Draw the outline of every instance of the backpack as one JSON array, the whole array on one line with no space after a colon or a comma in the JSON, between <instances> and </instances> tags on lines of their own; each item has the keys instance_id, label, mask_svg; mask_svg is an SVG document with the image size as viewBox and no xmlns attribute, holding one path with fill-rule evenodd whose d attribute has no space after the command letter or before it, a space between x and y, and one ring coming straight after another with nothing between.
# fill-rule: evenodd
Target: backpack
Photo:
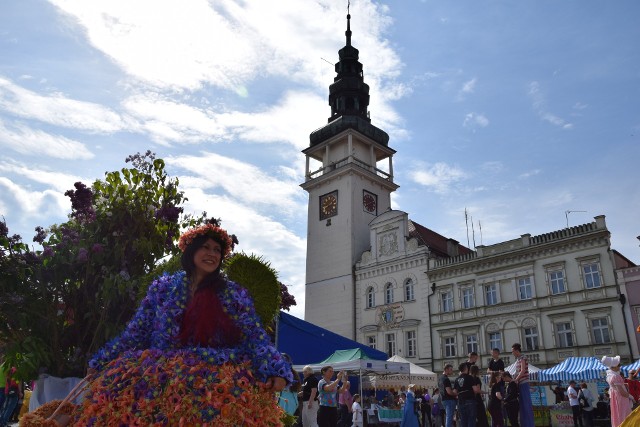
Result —
<instances>
[{"instance_id":1,"label":"backpack","mask_svg":"<svg viewBox=\"0 0 640 427\"><path fill-rule=\"evenodd\" d=\"M578 398L579 404L581 408L589 408L590 406L588 400L581 390L578 396Z\"/></svg>"},{"instance_id":2,"label":"backpack","mask_svg":"<svg viewBox=\"0 0 640 427\"><path fill-rule=\"evenodd\" d=\"M439 404L438 402L434 402L432 406L432 415L436 417L440 414L440 409Z\"/></svg>"}]
</instances>

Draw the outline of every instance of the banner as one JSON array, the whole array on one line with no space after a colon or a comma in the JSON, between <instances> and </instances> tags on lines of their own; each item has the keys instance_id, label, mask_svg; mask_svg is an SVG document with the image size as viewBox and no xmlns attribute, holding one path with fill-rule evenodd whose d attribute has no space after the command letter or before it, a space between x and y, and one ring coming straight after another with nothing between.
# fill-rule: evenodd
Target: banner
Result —
<instances>
[{"instance_id":1,"label":"banner","mask_svg":"<svg viewBox=\"0 0 640 427\"><path fill-rule=\"evenodd\" d=\"M554 427L573 427L574 423L573 416L571 410L552 409L550 410L551 426Z\"/></svg>"}]
</instances>

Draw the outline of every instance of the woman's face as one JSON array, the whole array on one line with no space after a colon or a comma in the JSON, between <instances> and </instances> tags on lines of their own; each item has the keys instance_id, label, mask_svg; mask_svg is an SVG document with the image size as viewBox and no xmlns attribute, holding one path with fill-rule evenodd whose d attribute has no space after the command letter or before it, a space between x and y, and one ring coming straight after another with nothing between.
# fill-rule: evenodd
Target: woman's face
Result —
<instances>
[{"instance_id":1,"label":"woman's face","mask_svg":"<svg viewBox=\"0 0 640 427\"><path fill-rule=\"evenodd\" d=\"M195 276L201 278L217 270L220 264L222 256L222 251L219 243L212 239L207 239L194 253Z\"/></svg>"}]
</instances>

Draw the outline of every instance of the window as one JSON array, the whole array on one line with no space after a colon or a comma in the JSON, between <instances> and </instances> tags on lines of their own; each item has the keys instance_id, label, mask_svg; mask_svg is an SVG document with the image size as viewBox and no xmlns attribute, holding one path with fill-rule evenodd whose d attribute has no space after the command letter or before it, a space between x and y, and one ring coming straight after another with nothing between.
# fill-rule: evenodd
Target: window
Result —
<instances>
[{"instance_id":1,"label":"window","mask_svg":"<svg viewBox=\"0 0 640 427\"><path fill-rule=\"evenodd\" d=\"M485 295L486 305L494 305L498 304L498 299L497 286L494 282L494 284L487 285L484 287L485 291Z\"/></svg>"},{"instance_id":2,"label":"window","mask_svg":"<svg viewBox=\"0 0 640 427\"><path fill-rule=\"evenodd\" d=\"M371 308L375 307L375 295L374 288L370 286L367 290L366 296L367 304L367 308Z\"/></svg>"},{"instance_id":3,"label":"window","mask_svg":"<svg viewBox=\"0 0 640 427\"><path fill-rule=\"evenodd\" d=\"M592 319L591 324L594 342L596 344L603 344L611 342L609 331L608 322L606 318L600 318L596 319Z\"/></svg>"},{"instance_id":4,"label":"window","mask_svg":"<svg viewBox=\"0 0 640 427\"><path fill-rule=\"evenodd\" d=\"M441 300L442 312L449 312L453 311L453 298L451 290L446 292L441 293Z\"/></svg>"},{"instance_id":5,"label":"window","mask_svg":"<svg viewBox=\"0 0 640 427\"><path fill-rule=\"evenodd\" d=\"M415 301L414 286L412 279L407 279L405 282L404 288L405 292L405 301Z\"/></svg>"},{"instance_id":6,"label":"window","mask_svg":"<svg viewBox=\"0 0 640 427\"><path fill-rule=\"evenodd\" d=\"M565 322L561 323L557 323L556 326L557 345L561 348L572 347L573 345L573 338L571 326L571 322Z\"/></svg>"},{"instance_id":7,"label":"window","mask_svg":"<svg viewBox=\"0 0 640 427\"><path fill-rule=\"evenodd\" d=\"M456 355L455 342L455 337L446 337L448 338L444 338L444 353L445 357L455 357Z\"/></svg>"},{"instance_id":8,"label":"window","mask_svg":"<svg viewBox=\"0 0 640 427\"><path fill-rule=\"evenodd\" d=\"M407 331L406 334L406 356L409 357L415 357L417 354L417 344L416 331Z\"/></svg>"},{"instance_id":9,"label":"window","mask_svg":"<svg viewBox=\"0 0 640 427\"><path fill-rule=\"evenodd\" d=\"M376 336L368 336L367 339L367 345L371 348L376 349Z\"/></svg>"},{"instance_id":10,"label":"window","mask_svg":"<svg viewBox=\"0 0 640 427\"><path fill-rule=\"evenodd\" d=\"M391 333L392 334L386 334L386 345L387 355L390 357L396 355L396 345L395 334Z\"/></svg>"},{"instance_id":11,"label":"window","mask_svg":"<svg viewBox=\"0 0 640 427\"><path fill-rule=\"evenodd\" d=\"M518 279L518 291L519 299L522 300L532 299L532 293L531 278L529 277Z\"/></svg>"},{"instance_id":12,"label":"window","mask_svg":"<svg viewBox=\"0 0 640 427\"><path fill-rule=\"evenodd\" d=\"M491 349L497 348L502 352L503 349L501 336L501 332L492 332L490 333L489 334L489 345Z\"/></svg>"},{"instance_id":13,"label":"window","mask_svg":"<svg viewBox=\"0 0 640 427\"><path fill-rule=\"evenodd\" d=\"M538 336L538 332L536 327L528 327L524 328L525 350L538 350L539 346Z\"/></svg>"},{"instance_id":14,"label":"window","mask_svg":"<svg viewBox=\"0 0 640 427\"><path fill-rule=\"evenodd\" d=\"M394 302L393 293L393 287L392 283L387 283L385 287L385 304L390 304Z\"/></svg>"},{"instance_id":15,"label":"window","mask_svg":"<svg viewBox=\"0 0 640 427\"><path fill-rule=\"evenodd\" d=\"M473 288L466 288L462 290L462 307L465 309L474 308Z\"/></svg>"},{"instance_id":16,"label":"window","mask_svg":"<svg viewBox=\"0 0 640 427\"><path fill-rule=\"evenodd\" d=\"M598 263L589 263L591 264L586 264L582 266L584 275L584 282L587 289L597 288L601 286L600 280L599 267Z\"/></svg>"},{"instance_id":17,"label":"window","mask_svg":"<svg viewBox=\"0 0 640 427\"><path fill-rule=\"evenodd\" d=\"M478 338L476 334L471 334L473 335L467 335L466 338L466 352L469 353L474 352L478 352Z\"/></svg>"},{"instance_id":18,"label":"window","mask_svg":"<svg viewBox=\"0 0 640 427\"><path fill-rule=\"evenodd\" d=\"M549 271L549 278L551 289L551 294L558 294L566 292L564 274L562 270L556 271Z\"/></svg>"}]
</instances>

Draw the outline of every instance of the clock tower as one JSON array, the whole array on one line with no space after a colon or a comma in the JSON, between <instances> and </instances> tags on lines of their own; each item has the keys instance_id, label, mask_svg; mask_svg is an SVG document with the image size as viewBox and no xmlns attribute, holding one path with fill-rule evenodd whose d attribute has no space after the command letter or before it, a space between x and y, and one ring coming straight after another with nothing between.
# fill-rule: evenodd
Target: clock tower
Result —
<instances>
[{"instance_id":1,"label":"clock tower","mask_svg":"<svg viewBox=\"0 0 640 427\"><path fill-rule=\"evenodd\" d=\"M368 111L369 99L369 86L364 82L362 64L358 61L359 51L351 45L350 14L347 18L346 45L339 52L339 62L335 64L336 76L329 89L329 104L332 112L327 124L310 134L310 146L303 151L306 157L305 182L300 186L309 193L305 300L305 320L355 340L355 299L360 296L356 295L354 268L361 255L371 247L369 223L378 215L390 209L390 194L399 187L394 183L392 158L395 151L388 146L389 137L387 133L371 124Z\"/></svg>"}]
</instances>

